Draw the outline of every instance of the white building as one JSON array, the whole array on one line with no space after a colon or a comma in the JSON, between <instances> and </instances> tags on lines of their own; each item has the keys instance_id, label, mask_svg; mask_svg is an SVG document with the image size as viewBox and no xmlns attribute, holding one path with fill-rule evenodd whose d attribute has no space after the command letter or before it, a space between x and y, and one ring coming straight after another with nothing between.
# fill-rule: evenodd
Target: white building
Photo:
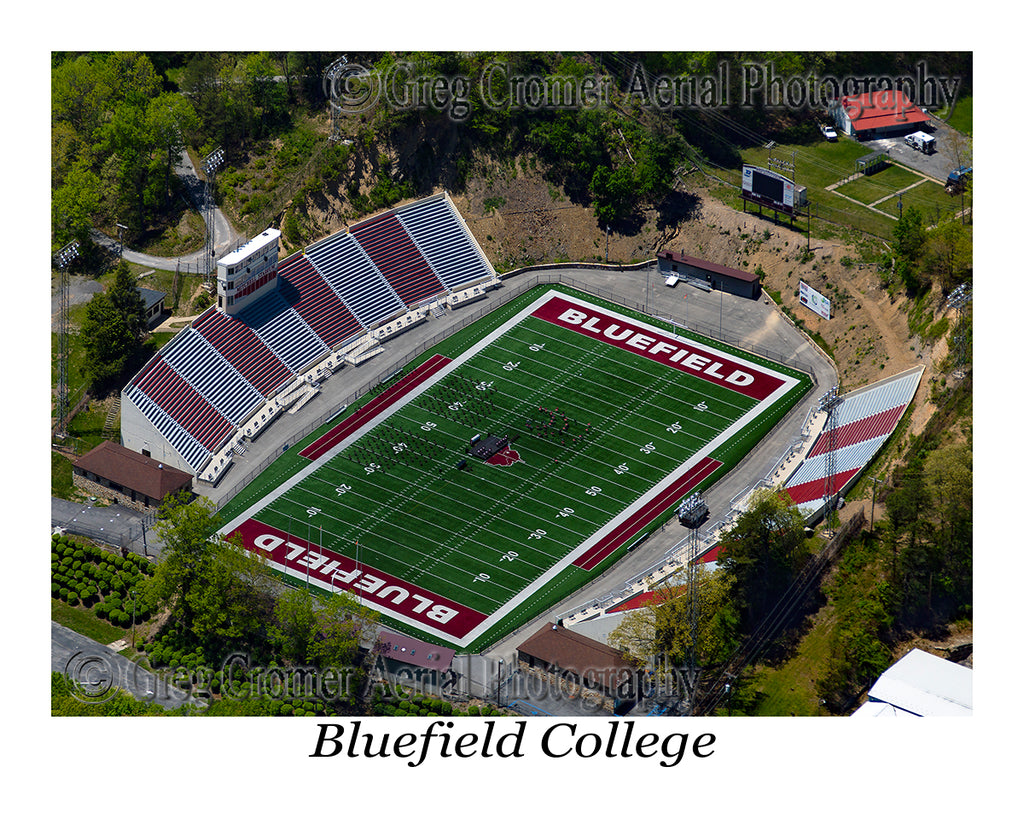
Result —
<instances>
[{"instance_id":1,"label":"white building","mask_svg":"<svg viewBox=\"0 0 1024 819\"><path fill-rule=\"evenodd\" d=\"M269 228L242 246L217 261L217 307L229 315L233 315L277 286L280 230Z\"/></svg>"},{"instance_id":2,"label":"white building","mask_svg":"<svg viewBox=\"0 0 1024 819\"><path fill-rule=\"evenodd\" d=\"M973 669L946 660L915 648L882 674L869 691L868 700L854 712L851 716L971 716L973 712Z\"/></svg>"}]
</instances>

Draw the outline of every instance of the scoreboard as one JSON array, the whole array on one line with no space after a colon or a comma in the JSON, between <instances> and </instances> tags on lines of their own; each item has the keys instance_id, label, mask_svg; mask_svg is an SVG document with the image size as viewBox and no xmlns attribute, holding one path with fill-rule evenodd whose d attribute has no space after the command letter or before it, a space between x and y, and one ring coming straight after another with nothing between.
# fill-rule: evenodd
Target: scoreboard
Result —
<instances>
[{"instance_id":1,"label":"scoreboard","mask_svg":"<svg viewBox=\"0 0 1024 819\"><path fill-rule=\"evenodd\" d=\"M791 180L773 171L750 165L743 165L742 194L745 199L789 213L793 213L806 203L806 187L798 186Z\"/></svg>"}]
</instances>

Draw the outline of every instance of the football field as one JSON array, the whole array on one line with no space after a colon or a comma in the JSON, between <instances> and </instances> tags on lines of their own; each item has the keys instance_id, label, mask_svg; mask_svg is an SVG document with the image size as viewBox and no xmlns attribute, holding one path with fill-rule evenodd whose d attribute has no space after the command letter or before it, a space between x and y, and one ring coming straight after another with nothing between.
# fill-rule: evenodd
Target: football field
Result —
<instances>
[{"instance_id":1,"label":"football field","mask_svg":"<svg viewBox=\"0 0 1024 819\"><path fill-rule=\"evenodd\" d=\"M278 480L271 473L224 509L224 534L239 533L246 548L264 553L276 571L323 593L349 591L402 631L465 650L478 650L577 589L621 556L647 529L661 524L683 498L721 478L811 387L807 376L646 322L640 317L559 289L540 289L516 301L512 312L473 343L428 354L382 391L315 433L288 454L294 466Z\"/></svg>"}]
</instances>

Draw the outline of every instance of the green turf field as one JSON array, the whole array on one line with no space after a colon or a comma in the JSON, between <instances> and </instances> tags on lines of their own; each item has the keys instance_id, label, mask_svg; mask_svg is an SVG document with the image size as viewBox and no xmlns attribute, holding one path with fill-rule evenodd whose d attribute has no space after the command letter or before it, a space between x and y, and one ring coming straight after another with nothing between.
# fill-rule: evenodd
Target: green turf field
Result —
<instances>
[{"instance_id":1,"label":"green turf field","mask_svg":"<svg viewBox=\"0 0 1024 819\"><path fill-rule=\"evenodd\" d=\"M225 532L240 530L247 547L264 549L277 570L324 593L344 589L356 594L402 631L460 648L477 649L573 590L622 555L644 530L661 523L684 496L718 479L809 389L808 377L734 353L730 356L640 321L638 316L544 289L520 298L491 321L467 329L463 341L449 340L441 356L414 363L406 377L291 449L285 462L224 509ZM781 384L768 397L746 395L722 376L732 368L737 382L749 377ZM590 327L560 321L575 314L592 316ZM539 317L538 303L549 305L547 318Z\"/></svg>"}]
</instances>

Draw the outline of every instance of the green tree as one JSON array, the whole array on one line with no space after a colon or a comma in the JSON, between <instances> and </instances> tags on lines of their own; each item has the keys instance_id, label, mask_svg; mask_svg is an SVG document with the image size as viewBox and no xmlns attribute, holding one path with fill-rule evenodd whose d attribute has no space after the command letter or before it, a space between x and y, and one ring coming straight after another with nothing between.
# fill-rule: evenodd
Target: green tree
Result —
<instances>
[{"instance_id":1,"label":"green tree","mask_svg":"<svg viewBox=\"0 0 1024 819\"><path fill-rule=\"evenodd\" d=\"M85 147L92 144L96 132L109 108L109 101L112 93L103 61L82 55L73 59L69 59L54 68L51 75L51 120L55 136L55 152L53 157L54 183L59 182L60 177L73 163Z\"/></svg>"},{"instance_id":2,"label":"green tree","mask_svg":"<svg viewBox=\"0 0 1024 819\"><path fill-rule=\"evenodd\" d=\"M346 592L339 592L331 596L316 609L317 636L313 644L311 659L322 668L356 668L359 664L360 644L369 641L374 634L379 617L376 612L366 608L352 595Z\"/></svg>"},{"instance_id":3,"label":"green tree","mask_svg":"<svg viewBox=\"0 0 1024 819\"><path fill-rule=\"evenodd\" d=\"M692 643L692 635L687 588L685 584L672 584L658 588L645 607L627 613L609 636L609 642L625 651L629 661L641 667L653 657L660 659L655 665L681 666L687 661ZM729 577L720 571L710 572L702 565L698 570L700 610L697 632L698 646L698 662L701 666L721 662L730 655L739 642L734 628L726 627L730 620Z\"/></svg>"},{"instance_id":4,"label":"green tree","mask_svg":"<svg viewBox=\"0 0 1024 819\"><path fill-rule=\"evenodd\" d=\"M312 647L317 631L316 605L313 597L306 589L288 589L277 598L274 611L274 624L271 629L272 638L284 658L296 663L310 663Z\"/></svg>"},{"instance_id":5,"label":"green tree","mask_svg":"<svg viewBox=\"0 0 1024 819\"><path fill-rule=\"evenodd\" d=\"M732 528L722 537L719 565L730 581L728 597L739 616L742 632L749 633L764 619L797 576L809 557L802 516L786 495L770 488L754 492L745 512L740 515Z\"/></svg>"},{"instance_id":6,"label":"green tree","mask_svg":"<svg viewBox=\"0 0 1024 819\"><path fill-rule=\"evenodd\" d=\"M590 192L592 197L595 216L600 225L609 226L632 213L636 205L634 181L630 168L624 165L614 170L605 165L601 165L596 168L590 182Z\"/></svg>"},{"instance_id":7,"label":"green tree","mask_svg":"<svg viewBox=\"0 0 1024 819\"><path fill-rule=\"evenodd\" d=\"M160 150L164 159L164 203L170 196L174 165L185 146L186 139L199 128L199 119L193 107L187 98L177 93L164 93L150 101L147 110L147 124L154 146Z\"/></svg>"},{"instance_id":8,"label":"green tree","mask_svg":"<svg viewBox=\"0 0 1024 819\"><path fill-rule=\"evenodd\" d=\"M196 590L192 631L199 644L215 649L221 646L231 647L241 645L258 651L269 640L268 629L274 605L273 591L273 575L265 558L258 554L250 554L237 541L215 539L203 581Z\"/></svg>"},{"instance_id":9,"label":"green tree","mask_svg":"<svg viewBox=\"0 0 1024 819\"><path fill-rule=\"evenodd\" d=\"M139 350L146 327L144 303L127 264L122 261L116 269L113 281L106 291L96 294L88 303L82 325L82 336L86 357L86 366L95 389L102 390L112 386Z\"/></svg>"},{"instance_id":10,"label":"green tree","mask_svg":"<svg viewBox=\"0 0 1024 819\"><path fill-rule=\"evenodd\" d=\"M931 277L936 279L944 292L949 292L959 283L970 277L973 271L973 231L971 226L963 224L960 220L952 219L941 222L928 232L925 246L923 250L923 265Z\"/></svg>"},{"instance_id":11,"label":"green tree","mask_svg":"<svg viewBox=\"0 0 1024 819\"><path fill-rule=\"evenodd\" d=\"M920 263L927 237L922 214L913 206L909 206L902 213L893 229L893 255L896 274L910 293L915 293L921 287Z\"/></svg>"},{"instance_id":12,"label":"green tree","mask_svg":"<svg viewBox=\"0 0 1024 819\"><path fill-rule=\"evenodd\" d=\"M186 491L166 499L160 508L160 516L155 528L165 547L154 573L148 582L145 591L152 608L162 605L168 607L176 625L188 636L199 642L196 629L198 617L203 616L203 607L210 602L205 591L212 578L219 541L215 536L221 521L211 502L204 498L191 499ZM207 628L205 623L200 626L200 632Z\"/></svg>"},{"instance_id":13,"label":"green tree","mask_svg":"<svg viewBox=\"0 0 1024 819\"><path fill-rule=\"evenodd\" d=\"M101 185L99 177L92 171L87 162L76 162L62 183L54 189L51 199L53 243L56 247L60 247L75 239L84 244L88 239L90 230L101 200Z\"/></svg>"}]
</instances>

